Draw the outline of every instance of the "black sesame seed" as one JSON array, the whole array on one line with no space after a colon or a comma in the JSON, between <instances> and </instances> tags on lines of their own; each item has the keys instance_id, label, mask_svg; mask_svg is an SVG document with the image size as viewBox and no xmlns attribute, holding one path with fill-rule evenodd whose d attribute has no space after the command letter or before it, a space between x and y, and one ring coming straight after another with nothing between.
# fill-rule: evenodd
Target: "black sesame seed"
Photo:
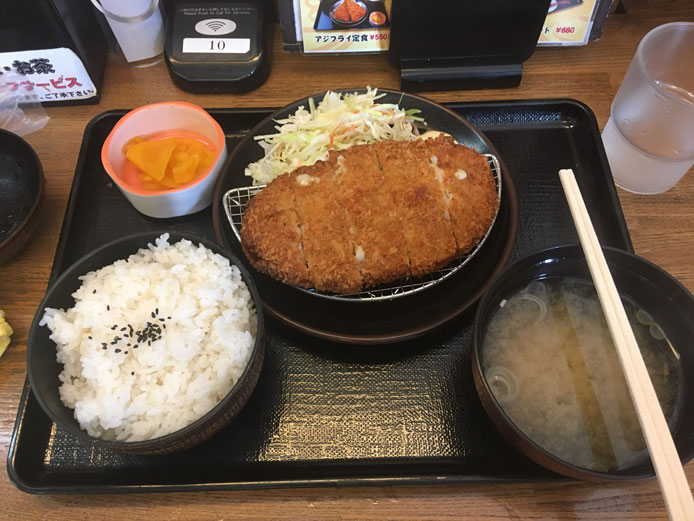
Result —
<instances>
[{"instance_id":1,"label":"black sesame seed","mask_svg":"<svg viewBox=\"0 0 694 521\"><path fill-rule=\"evenodd\" d=\"M127 350L123 353L127 355L128 353L128 351Z\"/></svg>"},{"instance_id":2,"label":"black sesame seed","mask_svg":"<svg viewBox=\"0 0 694 521\"><path fill-rule=\"evenodd\" d=\"M102 342L102 346L106 347L104 346L108 345L104 342Z\"/></svg>"},{"instance_id":3,"label":"black sesame seed","mask_svg":"<svg viewBox=\"0 0 694 521\"><path fill-rule=\"evenodd\" d=\"M158 316L159 310L158 308L155 308L155 312Z\"/></svg>"},{"instance_id":4,"label":"black sesame seed","mask_svg":"<svg viewBox=\"0 0 694 521\"><path fill-rule=\"evenodd\" d=\"M163 318L158 319L162 322L163 322L166 320Z\"/></svg>"},{"instance_id":5,"label":"black sesame seed","mask_svg":"<svg viewBox=\"0 0 694 521\"><path fill-rule=\"evenodd\" d=\"M103 348L101 349L106 350L107 348L107 346L105 345L101 347Z\"/></svg>"},{"instance_id":6,"label":"black sesame seed","mask_svg":"<svg viewBox=\"0 0 694 521\"><path fill-rule=\"evenodd\" d=\"M156 316L154 312L151 312L151 317L154 318L156 317L154 316Z\"/></svg>"},{"instance_id":7,"label":"black sesame seed","mask_svg":"<svg viewBox=\"0 0 694 521\"><path fill-rule=\"evenodd\" d=\"M110 305L107 305L107 311L110 311Z\"/></svg>"},{"instance_id":8,"label":"black sesame seed","mask_svg":"<svg viewBox=\"0 0 694 521\"><path fill-rule=\"evenodd\" d=\"M134 349L137 349L139 346L139 344L135 344L134 347Z\"/></svg>"},{"instance_id":9,"label":"black sesame seed","mask_svg":"<svg viewBox=\"0 0 694 521\"><path fill-rule=\"evenodd\" d=\"M123 326L125 327L120 328L120 331L126 331L127 329L127 327Z\"/></svg>"},{"instance_id":10,"label":"black sesame seed","mask_svg":"<svg viewBox=\"0 0 694 521\"><path fill-rule=\"evenodd\" d=\"M170 320L170 319L173 317L169 316L166 318Z\"/></svg>"},{"instance_id":11,"label":"black sesame seed","mask_svg":"<svg viewBox=\"0 0 694 521\"><path fill-rule=\"evenodd\" d=\"M163 324L163 328L166 329L166 324Z\"/></svg>"},{"instance_id":12,"label":"black sesame seed","mask_svg":"<svg viewBox=\"0 0 694 521\"><path fill-rule=\"evenodd\" d=\"M89 338L91 341L92 337L93 336L88 336L88 340Z\"/></svg>"},{"instance_id":13,"label":"black sesame seed","mask_svg":"<svg viewBox=\"0 0 694 521\"><path fill-rule=\"evenodd\" d=\"M95 288L92 293L95 294L97 290Z\"/></svg>"},{"instance_id":14,"label":"black sesame seed","mask_svg":"<svg viewBox=\"0 0 694 521\"><path fill-rule=\"evenodd\" d=\"M120 353L122 351L120 349L116 348L115 351L116 353Z\"/></svg>"},{"instance_id":15,"label":"black sesame seed","mask_svg":"<svg viewBox=\"0 0 694 521\"><path fill-rule=\"evenodd\" d=\"M136 374L133 372L135 371L131 372L131 376L132 375Z\"/></svg>"}]
</instances>

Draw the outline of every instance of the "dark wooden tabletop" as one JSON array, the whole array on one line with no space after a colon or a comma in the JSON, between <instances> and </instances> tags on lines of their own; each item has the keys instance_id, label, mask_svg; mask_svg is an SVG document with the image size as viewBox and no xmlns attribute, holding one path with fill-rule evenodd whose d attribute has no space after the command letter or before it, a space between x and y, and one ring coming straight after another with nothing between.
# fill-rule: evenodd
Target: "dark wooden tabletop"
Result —
<instances>
[{"instance_id":1,"label":"dark wooden tabletop","mask_svg":"<svg viewBox=\"0 0 694 521\"><path fill-rule=\"evenodd\" d=\"M2 500L0 519L200 519L209 520L236 519L547 519L624 520L668 519L656 480L608 485L574 482L546 484L409 486L405 487L360 487L94 496L34 496L16 490L5 472L0 477ZM384 55L339 57L292 55L281 50L279 28L275 28L272 73L263 87L243 95L195 95L178 90L171 82L164 63L145 69L130 68L109 59L99 105L47 108L50 120L46 127L26 138L36 151L47 175L46 207L39 232L21 254L0 267L0 303L15 331L10 347L0 361L0 453L6 457L26 372L25 359L28 328L46 287L85 125L96 115L106 110L131 108L148 103L170 100L187 100L205 107L278 107L310 94L329 89L371 86L399 89L399 74ZM610 104L640 39L653 27L671 21L694 21L694 7L690 0L626 1L626 13L610 15L602 39L580 48L539 48L525 64L521 86L513 89L433 92L426 95L439 102L571 97L586 103L595 113L601 129L609 118ZM661 195L641 196L619 190L620 200L636 252L676 276L690 291L694 289L694 175L691 171L675 188ZM694 485L694 462L685 467L690 486Z\"/></svg>"}]
</instances>

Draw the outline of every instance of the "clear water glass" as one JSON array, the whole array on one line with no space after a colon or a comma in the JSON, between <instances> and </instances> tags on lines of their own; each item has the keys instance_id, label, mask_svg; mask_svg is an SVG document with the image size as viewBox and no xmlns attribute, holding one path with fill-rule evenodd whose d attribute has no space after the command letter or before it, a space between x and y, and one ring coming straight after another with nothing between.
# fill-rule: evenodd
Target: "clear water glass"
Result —
<instances>
[{"instance_id":1,"label":"clear water glass","mask_svg":"<svg viewBox=\"0 0 694 521\"><path fill-rule=\"evenodd\" d=\"M659 26L648 33L641 41L611 106L611 116L601 135L615 183L622 188L635 193L650 194L661 193L673 187L686 173L694 163L694 22L676 22Z\"/></svg>"}]
</instances>

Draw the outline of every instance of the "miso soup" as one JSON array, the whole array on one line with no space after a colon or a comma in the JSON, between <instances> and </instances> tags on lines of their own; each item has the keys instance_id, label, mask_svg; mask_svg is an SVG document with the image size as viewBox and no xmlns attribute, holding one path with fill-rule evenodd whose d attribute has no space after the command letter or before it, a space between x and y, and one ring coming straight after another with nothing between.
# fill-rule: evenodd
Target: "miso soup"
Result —
<instances>
[{"instance_id":1,"label":"miso soup","mask_svg":"<svg viewBox=\"0 0 694 521\"><path fill-rule=\"evenodd\" d=\"M578 279L551 278L536 281L504 300L492 318L484 341L482 367L493 394L512 422L540 447L566 462L594 471L614 471L639 463L647 457L647 449L617 355L594 286ZM681 371L679 357L658 325L638 304L622 299L665 417L671 425L677 412L681 383Z\"/></svg>"}]
</instances>

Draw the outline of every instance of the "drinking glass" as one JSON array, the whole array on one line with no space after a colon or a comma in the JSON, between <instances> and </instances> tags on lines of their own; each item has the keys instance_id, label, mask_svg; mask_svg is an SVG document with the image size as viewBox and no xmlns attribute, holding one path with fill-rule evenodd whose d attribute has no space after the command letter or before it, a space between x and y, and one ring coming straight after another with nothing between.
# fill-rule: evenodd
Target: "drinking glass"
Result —
<instances>
[{"instance_id":1,"label":"drinking glass","mask_svg":"<svg viewBox=\"0 0 694 521\"><path fill-rule=\"evenodd\" d=\"M694 162L694 22L676 22L659 26L649 32L641 41L612 104L610 117L601 135L615 183L622 188L635 193L650 194L661 193L673 187L685 174Z\"/></svg>"},{"instance_id":2,"label":"drinking glass","mask_svg":"<svg viewBox=\"0 0 694 521\"><path fill-rule=\"evenodd\" d=\"M163 58L164 32L165 28L163 7L159 0L91 0L95 8L103 15L105 34L108 42L117 57L132 67L146 67L160 62Z\"/></svg>"}]
</instances>

